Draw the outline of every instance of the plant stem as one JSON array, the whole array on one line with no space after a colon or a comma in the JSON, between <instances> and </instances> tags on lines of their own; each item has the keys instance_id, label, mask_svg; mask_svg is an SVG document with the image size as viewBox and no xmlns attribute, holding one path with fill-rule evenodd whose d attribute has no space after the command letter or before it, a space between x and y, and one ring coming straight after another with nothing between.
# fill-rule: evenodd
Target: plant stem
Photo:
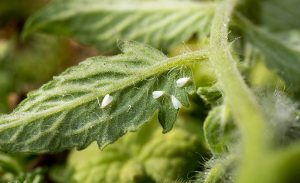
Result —
<instances>
[{"instance_id":1,"label":"plant stem","mask_svg":"<svg viewBox=\"0 0 300 183\"><path fill-rule=\"evenodd\" d=\"M263 182L263 179L258 175L260 172L256 164L262 160L267 148L267 144L268 138L265 130L267 124L263 114L260 109L253 94L251 92L245 83L237 68L236 63L231 54L229 49L227 36L228 32L228 25L233 10L237 0L225 0L218 8L211 27L210 48L209 59L214 69L225 97L225 100L229 105L233 113L235 119L241 130L243 137L243 143L244 149L242 158L240 174L239 173L238 182L247 183L254 183Z\"/></svg>"},{"instance_id":2,"label":"plant stem","mask_svg":"<svg viewBox=\"0 0 300 183\"><path fill-rule=\"evenodd\" d=\"M226 177L227 170L225 169L229 169L229 165L230 167L234 162L236 158L234 155L230 155L228 156L219 162L214 165L207 174L207 176L205 178L204 183L212 183L219 182L225 175Z\"/></svg>"}]
</instances>

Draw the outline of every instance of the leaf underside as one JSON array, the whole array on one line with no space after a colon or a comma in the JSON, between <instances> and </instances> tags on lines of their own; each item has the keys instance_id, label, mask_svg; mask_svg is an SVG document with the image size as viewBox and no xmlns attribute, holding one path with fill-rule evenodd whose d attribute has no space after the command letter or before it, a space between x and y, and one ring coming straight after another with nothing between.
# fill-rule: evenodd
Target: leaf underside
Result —
<instances>
[{"instance_id":1,"label":"leaf underside","mask_svg":"<svg viewBox=\"0 0 300 183\"><path fill-rule=\"evenodd\" d=\"M214 13L215 4L211 2L181 1L177 0L154 1L156 0L147 1L131 0L129 3L122 0L106 0L102 1L96 0L69 0L67 1L58 1L51 4L37 13L28 20L25 27L24 36L34 32L44 32L70 36L74 37L82 43L94 46L103 51L111 51L117 49L116 41L120 39L124 40L134 40L145 43L166 51L177 45L186 42L195 34L199 40L207 36L210 29L210 23Z\"/></svg>"},{"instance_id":2,"label":"leaf underside","mask_svg":"<svg viewBox=\"0 0 300 183\"><path fill-rule=\"evenodd\" d=\"M276 31L277 32L291 30L295 29L296 30L300 28L300 20L299 22L300 13L299 9L300 5L300 1L298 0L266 0L261 2L262 4L262 9L261 14L262 24L263 24L269 27L272 31Z\"/></svg>"},{"instance_id":3,"label":"leaf underside","mask_svg":"<svg viewBox=\"0 0 300 183\"><path fill-rule=\"evenodd\" d=\"M277 38L276 35L266 31L252 24L245 19L241 19L244 27L246 31L245 32L247 37L252 43L254 45L261 50L261 52L265 57L265 61L268 67L269 67L276 71L286 82L289 89L296 91L300 89L299 82L300 84L300 51L292 47L292 45L287 43L282 40Z\"/></svg>"},{"instance_id":4,"label":"leaf underside","mask_svg":"<svg viewBox=\"0 0 300 183\"><path fill-rule=\"evenodd\" d=\"M222 154L227 152L230 146L230 145L234 144L234 140L239 138L237 135L235 131L235 125L234 123L231 115L227 110L225 105L221 105L214 108L210 111L206 119L205 120L203 128L204 132L205 139L211 151L214 155Z\"/></svg>"},{"instance_id":5,"label":"leaf underside","mask_svg":"<svg viewBox=\"0 0 300 183\"><path fill-rule=\"evenodd\" d=\"M27 97L12 114L0 116L0 150L10 152L31 152L36 153L60 151L76 147L81 150L95 140L101 148L108 144L112 143L127 132L136 130L151 118L155 112L159 110L159 118L160 122L164 128L164 132L171 130L178 111L172 105L170 99L170 95L174 95L180 100L183 105L188 106L187 92L191 92L195 89L191 81L186 87L180 88L176 87L176 79L183 77L191 77L191 71L187 68L175 68L170 71L161 69L161 64L169 59L157 50L141 44L130 42L124 42L121 48L123 54L110 57L97 57L88 59L77 66L70 68L36 91L32 92ZM113 101L110 105L103 109L100 108L100 102L107 93L113 96ZM153 99L151 93L156 90L162 90L166 92L164 96L158 99Z\"/></svg>"}]
</instances>

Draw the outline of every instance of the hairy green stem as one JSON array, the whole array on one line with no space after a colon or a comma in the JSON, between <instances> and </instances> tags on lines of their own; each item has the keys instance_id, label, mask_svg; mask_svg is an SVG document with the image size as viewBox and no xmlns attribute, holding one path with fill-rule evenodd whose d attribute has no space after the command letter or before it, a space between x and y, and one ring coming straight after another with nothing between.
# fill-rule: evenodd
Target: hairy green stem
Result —
<instances>
[{"instance_id":1,"label":"hairy green stem","mask_svg":"<svg viewBox=\"0 0 300 183\"><path fill-rule=\"evenodd\" d=\"M229 49L227 36L228 32L228 24L230 20L232 12L236 4L237 0L227 0L220 4L220 5L216 12L211 28L210 49L209 58L211 63L215 70L220 85L225 97L225 100L231 108L235 119L241 130L243 137L243 144L244 148L243 153L240 172L238 179L238 182L246 183L261 182L264 180L257 174L260 174L256 164L262 160L267 148L267 144L268 138L265 130L267 124L264 116L252 93L245 83L237 68L236 63L231 54Z\"/></svg>"},{"instance_id":2,"label":"hairy green stem","mask_svg":"<svg viewBox=\"0 0 300 183\"><path fill-rule=\"evenodd\" d=\"M219 182L223 177L224 179L224 175L229 172L226 172L226 170L233 162L234 164L234 162L236 158L234 155L231 155L216 163L210 170L205 178L204 183L212 183Z\"/></svg>"}]
</instances>

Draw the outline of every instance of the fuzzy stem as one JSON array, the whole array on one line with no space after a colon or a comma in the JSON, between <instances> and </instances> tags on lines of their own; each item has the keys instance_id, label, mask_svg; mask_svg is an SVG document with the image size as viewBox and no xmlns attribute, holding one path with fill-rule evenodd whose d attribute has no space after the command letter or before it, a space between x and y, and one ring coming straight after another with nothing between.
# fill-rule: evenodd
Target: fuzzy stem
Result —
<instances>
[{"instance_id":1,"label":"fuzzy stem","mask_svg":"<svg viewBox=\"0 0 300 183\"><path fill-rule=\"evenodd\" d=\"M213 183L218 182L223 179L225 175L227 170L225 169L229 169L229 168L236 159L237 158L233 155L229 155L222 160L216 163L210 170L207 174L205 178L204 183Z\"/></svg>"},{"instance_id":2,"label":"fuzzy stem","mask_svg":"<svg viewBox=\"0 0 300 183\"><path fill-rule=\"evenodd\" d=\"M264 182L259 175L258 177L259 172L256 164L263 159L263 155L266 151L268 138L265 132L267 123L254 96L245 83L237 68L236 63L230 52L227 35L228 33L228 25L233 9L238 0L225 0L218 8L211 27L210 48L209 58L217 76L226 101L229 105L233 113L235 119L241 130L243 137L243 143L244 147L238 182L247 183L253 183Z\"/></svg>"}]
</instances>

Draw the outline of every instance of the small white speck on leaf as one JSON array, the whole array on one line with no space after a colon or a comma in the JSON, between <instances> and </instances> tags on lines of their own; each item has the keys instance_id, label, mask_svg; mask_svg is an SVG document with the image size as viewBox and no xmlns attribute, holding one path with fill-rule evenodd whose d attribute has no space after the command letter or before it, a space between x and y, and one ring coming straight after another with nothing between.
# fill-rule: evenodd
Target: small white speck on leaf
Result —
<instances>
[{"instance_id":1,"label":"small white speck on leaf","mask_svg":"<svg viewBox=\"0 0 300 183\"><path fill-rule=\"evenodd\" d=\"M176 96L171 95L171 101L172 103L174 108L177 109L181 108L182 106L181 102L175 97Z\"/></svg>"},{"instance_id":2,"label":"small white speck on leaf","mask_svg":"<svg viewBox=\"0 0 300 183\"><path fill-rule=\"evenodd\" d=\"M113 101L113 97L108 94L106 94L103 99L101 104L101 108L105 108L106 107Z\"/></svg>"},{"instance_id":3,"label":"small white speck on leaf","mask_svg":"<svg viewBox=\"0 0 300 183\"><path fill-rule=\"evenodd\" d=\"M127 112L129 112L131 110L132 106L130 105L128 105L128 109Z\"/></svg>"},{"instance_id":4,"label":"small white speck on leaf","mask_svg":"<svg viewBox=\"0 0 300 183\"><path fill-rule=\"evenodd\" d=\"M186 85L190 80L190 77L185 77L178 79L176 82L176 83L178 87L182 87Z\"/></svg>"},{"instance_id":5,"label":"small white speck on leaf","mask_svg":"<svg viewBox=\"0 0 300 183\"><path fill-rule=\"evenodd\" d=\"M152 94L153 98L156 99L160 98L163 94L164 96L165 91L154 91Z\"/></svg>"}]
</instances>

